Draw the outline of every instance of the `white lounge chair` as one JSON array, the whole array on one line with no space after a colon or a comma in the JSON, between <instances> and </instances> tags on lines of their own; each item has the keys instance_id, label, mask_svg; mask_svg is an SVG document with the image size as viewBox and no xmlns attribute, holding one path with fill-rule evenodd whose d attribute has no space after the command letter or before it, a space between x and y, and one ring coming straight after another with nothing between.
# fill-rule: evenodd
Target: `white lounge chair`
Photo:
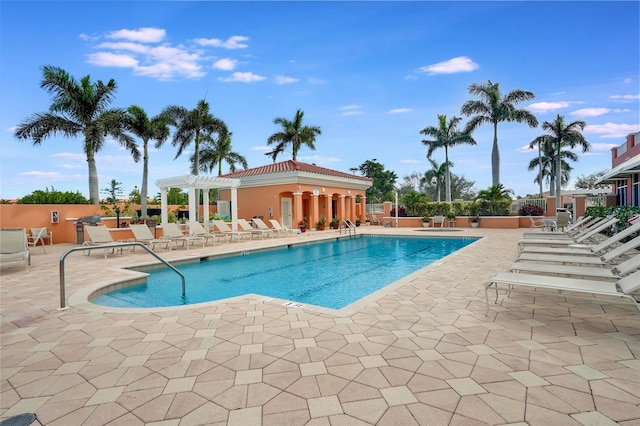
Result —
<instances>
[{"instance_id":1,"label":"white lounge chair","mask_svg":"<svg viewBox=\"0 0 640 426\"><path fill-rule=\"evenodd\" d=\"M580 220L580 221L568 226L565 232L543 232L525 231L523 234L523 238L567 238L574 237L578 234L587 232L599 223L608 218L604 217L596 218L591 216ZM540 220L545 222L546 225L548 219L546 217Z\"/></svg>"},{"instance_id":2,"label":"white lounge chair","mask_svg":"<svg viewBox=\"0 0 640 426\"><path fill-rule=\"evenodd\" d=\"M372 225L376 225L374 224L381 225L382 225L382 219L380 218L376 215L372 214L371 216L370 223Z\"/></svg>"},{"instance_id":3,"label":"white lounge chair","mask_svg":"<svg viewBox=\"0 0 640 426\"><path fill-rule=\"evenodd\" d=\"M250 232L252 236L255 236L264 239L265 235L269 237L273 234L271 230L266 230L254 228L244 219L238 218L237 221L238 225L242 231Z\"/></svg>"},{"instance_id":4,"label":"white lounge chair","mask_svg":"<svg viewBox=\"0 0 640 426\"><path fill-rule=\"evenodd\" d=\"M239 231L231 229L227 224L227 223L222 220L217 219L212 221L215 227L221 233L228 235L232 239L240 239L245 237L251 240L252 236L251 232L243 231Z\"/></svg>"},{"instance_id":5,"label":"white lounge chair","mask_svg":"<svg viewBox=\"0 0 640 426\"><path fill-rule=\"evenodd\" d=\"M163 233L163 238L168 239L176 243L176 248L178 242L182 242L182 247L184 247L188 250L190 245L195 245L196 242L201 243L203 248L204 248L206 241L203 237L196 236L186 235L180 229L176 223L167 223L162 225Z\"/></svg>"},{"instance_id":6,"label":"white lounge chair","mask_svg":"<svg viewBox=\"0 0 640 426\"><path fill-rule=\"evenodd\" d=\"M167 238L161 238L159 239L154 236L149 228L146 224L130 224L130 227L134 235L134 240L137 242L143 243L153 250L155 251L155 246L163 246L171 251L171 240Z\"/></svg>"},{"instance_id":7,"label":"white lounge chair","mask_svg":"<svg viewBox=\"0 0 640 426\"><path fill-rule=\"evenodd\" d=\"M545 222L541 219L534 219L534 217L533 216L529 216L529 217L531 224L530 228L539 228L543 230L544 231L548 231L547 226ZM537 233L534 235L538 235Z\"/></svg>"},{"instance_id":8,"label":"white lounge chair","mask_svg":"<svg viewBox=\"0 0 640 426\"><path fill-rule=\"evenodd\" d=\"M602 255L598 255L594 253L585 253L578 255L564 255L554 254L532 253L523 252L517 257L516 262L525 261L531 261L549 263L576 264L603 266L622 256L627 255L630 253L636 254L635 249L640 246L640 237L636 237L628 242L608 251Z\"/></svg>"},{"instance_id":9,"label":"white lounge chair","mask_svg":"<svg viewBox=\"0 0 640 426\"><path fill-rule=\"evenodd\" d=\"M122 255L123 251L123 247L117 247L117 245L123 243L114 241L109 230L106 226L101 225L95 226L85 225L84 229L89 237L89 241L84 241L83 245L88 247L97 246L110 245L110 247L105 248L105 252L104 257L107 258L107 254L110 249L113 255L118 250ZM91 250L87 250L87 255L90 255Z\"/></svg>"},{"instance_id":10,"label":"white lounge chair","mask_svg":"<svg viewBox=\"0 0 640 426\"><path fill-rule=\"evenodd\" d=\"M217 240L230 241L227 235L213 233L209 232L205 229L203 225L198 222L193 221L189 221L188 224L189 231L191 236L201 237L205 239L205 245L207 241L211 241L214 246L216 241Z\"/></svg>"},{"instance_id":11,"label":"white lounge chair","mask_svg":"<svg viewBox=\"0 0 640 426\"><path fill-rule=\"evenodd\" d=\"M269 221L274 229L278 232L278 237L282 232L285 236L289 234L291 235L295 235L295 231L285 226L280 224L277 220L273 219L270 219Z\"/></svg>"},{"instance_id":12,"label":"white lounge chair","mask_svg":"<svg viewBox=\"0 0 640 426\"><path fill-rule=\"evenodd\" d=\"M556 238L552 239L548 239L542 238L543 239L524 238L518 241L518 248L520 252L526 246L534 245L553 246L568 246L572 244L580 243L586 241L602 231L609 228L620 220L616 218L612 218L597 226L589 231L574 238L566 238L560 239Z\"/></svg>"},{"instance_id":13,"label":"white lounge chair","mask_svg":"<svg viewBox=\"0 0 640 426\"><path fill-rule=\"evenodd\" d=\"M541 253L563 255L577 255L593 253L598 253L607 250L613 245L621 240L638 232L640 232L640 222L631 226L596 244L570 244L561 247L553 246L537 246L539 245L524 246L520 252L523 253Z\"/></svg>"},{"instance_id":14,"label":"white lounge chair","mask_svg":"<svg viewBox=\"0 0 640 426\"><path fill-rule=\"evenodd\" d=\"M603 280L567 278L506 272L500 272L495 274L484 283L486 307L486 314L488 314L489 306L488 291L490 287L494 287L496 292L495 304L498 298L498 285L504 285L507 292L519 292L533 294L540 296L549 296L586 299L595 301L594 297L588 297L576 295L581 293L591 295L598 295L620 297L631 300L640 312L639 294L637 294L640 289L640 269L614 282ZM608 301L598 301L604 303Z\"/></svg>"},{"instance_id":15,"label":"white lounge chair","mask_svg":"<svg viewBox=\"0 0 640 426\"><path fill-rule=\"evenodd\" d=\"M3 263L11 261L24 261L26 272L29 272L30 258L30 253L27 246L27 237L25 229L21 228L17 228L13 229L0 229L0 263Z\"/></svg>"},{"instance_id":16,"label":"white lounge chair","mask_svg":"<svg viewBox=\"0 0 640 426\"><path fill-rule=\"evenodd\" d=\"M41 228L32 228L31 230L32 234L27 236L27 247L36 247L40 241L42 247L43 253L46 253L45 246L45 239L48 235L47 227Z\"/></svg>"},{"instance_id":17,"label":"white lounge chair","mask_svg":"<svg viewBox=\"0 0 640 426\"><path fill-rule=\"evenodd\" d=\"M258 229L271 233L271 236L274 237L280 236L280 231L279 231L275 228L270 228L262 219L258 218L253 218L252 221Z\"/></svg>"},{"instance_id":18,"label":"white lounge chair","mask_svg":"<svg viewBox=\"0 0 640 426\"><path fill-rule=\"evenodd\" d=\"M561 276L585 278L593 279L616 280L635 270L640 268L640 255L636 254L623 262L616 265L612 265L606 264L606 267L590 266L580 266L557 264L531 263L529 262L516 262L509 268L508 272L513 272L538 274L556 276Z\"/></svg>"}]
</instances>

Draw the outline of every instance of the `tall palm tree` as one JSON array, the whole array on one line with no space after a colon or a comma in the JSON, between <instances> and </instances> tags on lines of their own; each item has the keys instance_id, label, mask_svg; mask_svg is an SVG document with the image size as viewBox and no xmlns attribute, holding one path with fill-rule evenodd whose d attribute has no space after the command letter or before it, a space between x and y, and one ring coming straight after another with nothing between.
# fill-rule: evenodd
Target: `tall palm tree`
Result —
<instances>
[{"instance_id":1,"label":"tall palm tree","mask_svg":"<svg viewBox=\"0 0 640 426\"><path fill-rule=\"evenodd\" d=\"M551 197L555 195L556 165L554 147L549 143L546 134L535 139L530 143L529 148L533 149L537 145L539 149L539 153L538 157L531 160L528 166L528 171L538 170L538 173L533 183L539 183L540 187L540 195L544 192L542 186L543 182L549 183ZM561 158L561 186L564 187L568 184L572 167L569 165L568 160L577 161L578 157L575 153L569 150L561 150L560 156Z\"/></svg>"},{"instance_id":2,"label":"tall palm tree","mask_svg":"<svg viewBox=\"0 0 640 426\"><path fill-rule=\"evenodd\" d=\"M33 139L33 145L40 145L44 139L59 134L69 137L84 137L83 150L87 158L90 200L91 204L99 204L99 187L95 156L103 147L108 135L130 151L136 163L140 158L140 154L133 138L126 133L126 110L108 107L114 98L117 87L116 82L112 79L106 84L99 80L92 84L89 74L78 81L61 68L52 66L44 66L40 86L53 96L49 112L34 114L23 121L15 130L15 136L22 140Z\"/></svg>"},{"instance_id":3,"label":"tall palm tree","mask_svg":"<svg viewBox=\"0 0 640 426\"><path fill-rule=\"evenodd\" d=\"M445 181L446 201L451 203L451 189L448 150L452 147L463 144L475 145L476 143L471 134L465 131L458 131L457 126L462 118L454 116L447 122L447 115L437 115L438 124L435 126L428 126L419 132L434 139L423 139L422 143L428 147L427 154L427 158L431 158L434 151L440 148L444 148L445 152L445 162L446 170Z\"/></svg>"},{"instance_id":4,"label":"tall palm tree","mask_svg":"<svg viewBox=\"0 0 640 426\"><path fill-rule=\"evenodd\" d=\"M580 145L583 153L587 152L591 146L584 136L581 132L586 125L585 121L577 120L566 124L564 116L558 114L552 122L546 121L542 123L542 129L547 131L551 134L540 136L544 138L546 143L553 147L554 159L556 165L555 172L556 208L563 207L560 205L561 199L562 166L561 168L562 150L563 147L573 149Z\"/></svg>"},{"instance_id":5,"label":"tall palm tree","mask_svg":"<svg viewBox=\"0 0 640 426\"><path fill-rule=\"evenodd\" d=\"M219 135L227 132L226 124L222 120L215 117L209 112L209 105L204 99L197 102L196 108L192 110L188 110L180 106L168 106L162 111L161 116L168 124L176 127L172 142L172 146L178 146L178 150L174 159L177 159L192 142L194 142L194 149L195 161L192 168L192 173L198 176L200 168L199 164L200 158L199 150L201 141L204 136L210 136L215 133Z\"/></svg>"},{"instance_id":6,"label":"tall palm tree","mask_svg":"<svg viewBox=\"0 0 640 426\"><path fill-rule=\"evenodd\" d=\"M468 100L461 106L461 114L471 117L465 129L470 133L483 124L493 124L492 169L492 181L494 186L500 183L500 159L497 130L499 122L512 122L525 123L532 127L538 127L538 120L532 113L525 109L517 109L515 104L534 99L535 95L531 92L518 89L512 90L503 96L500 90L499 83L493 83L489 80L486 84L473 83L467 88L470 94L479 96L481 100Z\"/></svg>"},{"instance_id":7,"label":"tall palm tree","mask_svg":"<svg viewBox=\"0 0 640 426\"><path fill-rule=\"evenodd\" d=\"M441 189L446 176L448 167L452 167L453 163L449 162L448 164L443 163L439 164L434 160L430 158L427 158L431 164L432 168L426 172L421 180L421 184L424 186L435 186L435 189L437 198L437 202L441 202Z\"/></svg>"},{"instance_id":8,"label":"tall palm tree","mask_svg":"<svg viewBox=\"0 0 640 426\"><path fill-rule=\"evenodd\" d=\"M303 126L302 122L304 114L302 110L298 109L292 122L282 117L274 119L274 124L282 125L282 130L270 135L267 141L267 145L276 144L274 150L266 154L272 158L275 162L277 156L284 151L286 146L292 144L292 159L296 162L298 150L305 144L310 150L315 150L314 144L316 136L321 135L321 129L316 126Z\"/></svg>"},{"instance_id":9,"label":"tall palm tree","mask_svg":"<svg viewBox=\"0 0 640 426\"><path fill-rule=\"evenodd\" d=\"M223 161L227 162L231 172L235 172L237 162L245 169L249 167L245 157L238 153L232 151L231 144L231 140L232 132L223 132L215 139L208 135L202 137L203 146L200 152L200 171L212 173L217 166L218 172L218 176L222 176L222 165ZM193 154L190 159L193 165L195 165L195 154Z\"/></svg>"},{"instance_id":10,"label":"tall palm tree","mask_svg":"<svg viewBox=\"0 0 640 426\"><path fill-rule=\"evenodd\" d=\"M149 159L148 144L150 140L156 140L155 147L158 148L168 139L170 132L168 126L160 114L150 119L142 107L136 105L132 105L127 109L128 117L127 127L129 132L141 139L143 143L143 169L142 182L140 191L141 207L141 217L147 216L148 180L148 163Z\"/></svg>"}]
</instances>

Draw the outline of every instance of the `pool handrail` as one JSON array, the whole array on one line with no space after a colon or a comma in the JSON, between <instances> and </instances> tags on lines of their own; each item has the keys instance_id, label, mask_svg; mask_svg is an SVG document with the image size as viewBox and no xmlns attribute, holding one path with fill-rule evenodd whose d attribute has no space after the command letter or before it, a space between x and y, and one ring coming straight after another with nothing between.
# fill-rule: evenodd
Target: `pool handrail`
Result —
<instances>
[{"instance_id":1,"label":"pool handrail","mask_svg":"<svg viewBox=\"0 0 640 426\"><path fill-rule=\"evenodd\" d=\"M186 293L185 280L184 274L144 244L139 242L124 242L116 244L108 244L100 245L100 248L110 249L111 248L119 248L131 246L136 247L140 247L145 250L166 266L173 270L181 277L182 285L182 296L184 297ZM65 284L65 271L64 262L67 256L72 253L78 251L95 250L95 247L85 246L80 247L75 247L66 251L61 255L59 263L60 279L60 306L57 310L64 310L69 308L66 303Z\"/></svg>"}]
</instances>

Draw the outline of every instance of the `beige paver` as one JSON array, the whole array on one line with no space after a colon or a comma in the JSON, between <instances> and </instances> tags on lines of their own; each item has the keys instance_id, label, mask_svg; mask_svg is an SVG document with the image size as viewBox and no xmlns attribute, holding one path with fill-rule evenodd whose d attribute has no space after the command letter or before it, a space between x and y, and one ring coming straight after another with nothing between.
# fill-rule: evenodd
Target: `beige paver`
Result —
<instances>
[{"instance_id":1,"label":"beige paver","mask_svg":"<svg viewBox=\"0 0 640 426\"><path fill-rule=\"evenodd\" d=\"M85 302L91 289L131 278L137 274L122 268L153 262L149 256L140 252L104 257L99 250L86 257L79 254L67 257L67 293L72 306L59 312L57 294L59 256L73 244L54 245L44 254L35 251L29 274L17 265L0 264L0 420L24 412L35 412L47 425L116 424L165 426L214 424L350 424L570 424L599 425L640 423L640 409L637 386L640 377L640 316L634 307L580 300L500 294L486 316L482 283L495 271L504 271L517 256L517 244L523 230L478 229L455 232L439 231L438 236L482 236L483 239L339 311L297 305L262 296L248 296L193 306L144 310L100 308ZM195 250L158 251L165 259L176 260L337 237L337 232L309 232L299 236L218 244ZM359 233L434 235L414 230L362 226Z\"/></svg>"}]
</instances>

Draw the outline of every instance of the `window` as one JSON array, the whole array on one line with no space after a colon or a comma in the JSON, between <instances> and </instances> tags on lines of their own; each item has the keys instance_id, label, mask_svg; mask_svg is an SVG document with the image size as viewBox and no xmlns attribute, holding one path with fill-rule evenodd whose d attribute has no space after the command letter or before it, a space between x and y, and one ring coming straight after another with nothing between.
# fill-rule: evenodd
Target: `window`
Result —
<instances>
[{"instance_id":1,"label":"window","mask_svg":"<svg viewBox=\"0 0 640 426\"><path fill-rule=\"evenodd\" d=\"M617 181L616 185L617 205L620 206L625 206L628 204L627 195L627 180L619 180L621 181Z\"/></svg>"},{"instance_id":2,"label":"window","mask_svg":"<svg viewBox=\"0 0 640 426\"><path fill-rule=\"evenodd\" d=\"M636 206L640 206L640 174L636 174L632 176L632 188L631 195L632 199L631 201L631 205Z\"/></svg>"}]
</instances>

